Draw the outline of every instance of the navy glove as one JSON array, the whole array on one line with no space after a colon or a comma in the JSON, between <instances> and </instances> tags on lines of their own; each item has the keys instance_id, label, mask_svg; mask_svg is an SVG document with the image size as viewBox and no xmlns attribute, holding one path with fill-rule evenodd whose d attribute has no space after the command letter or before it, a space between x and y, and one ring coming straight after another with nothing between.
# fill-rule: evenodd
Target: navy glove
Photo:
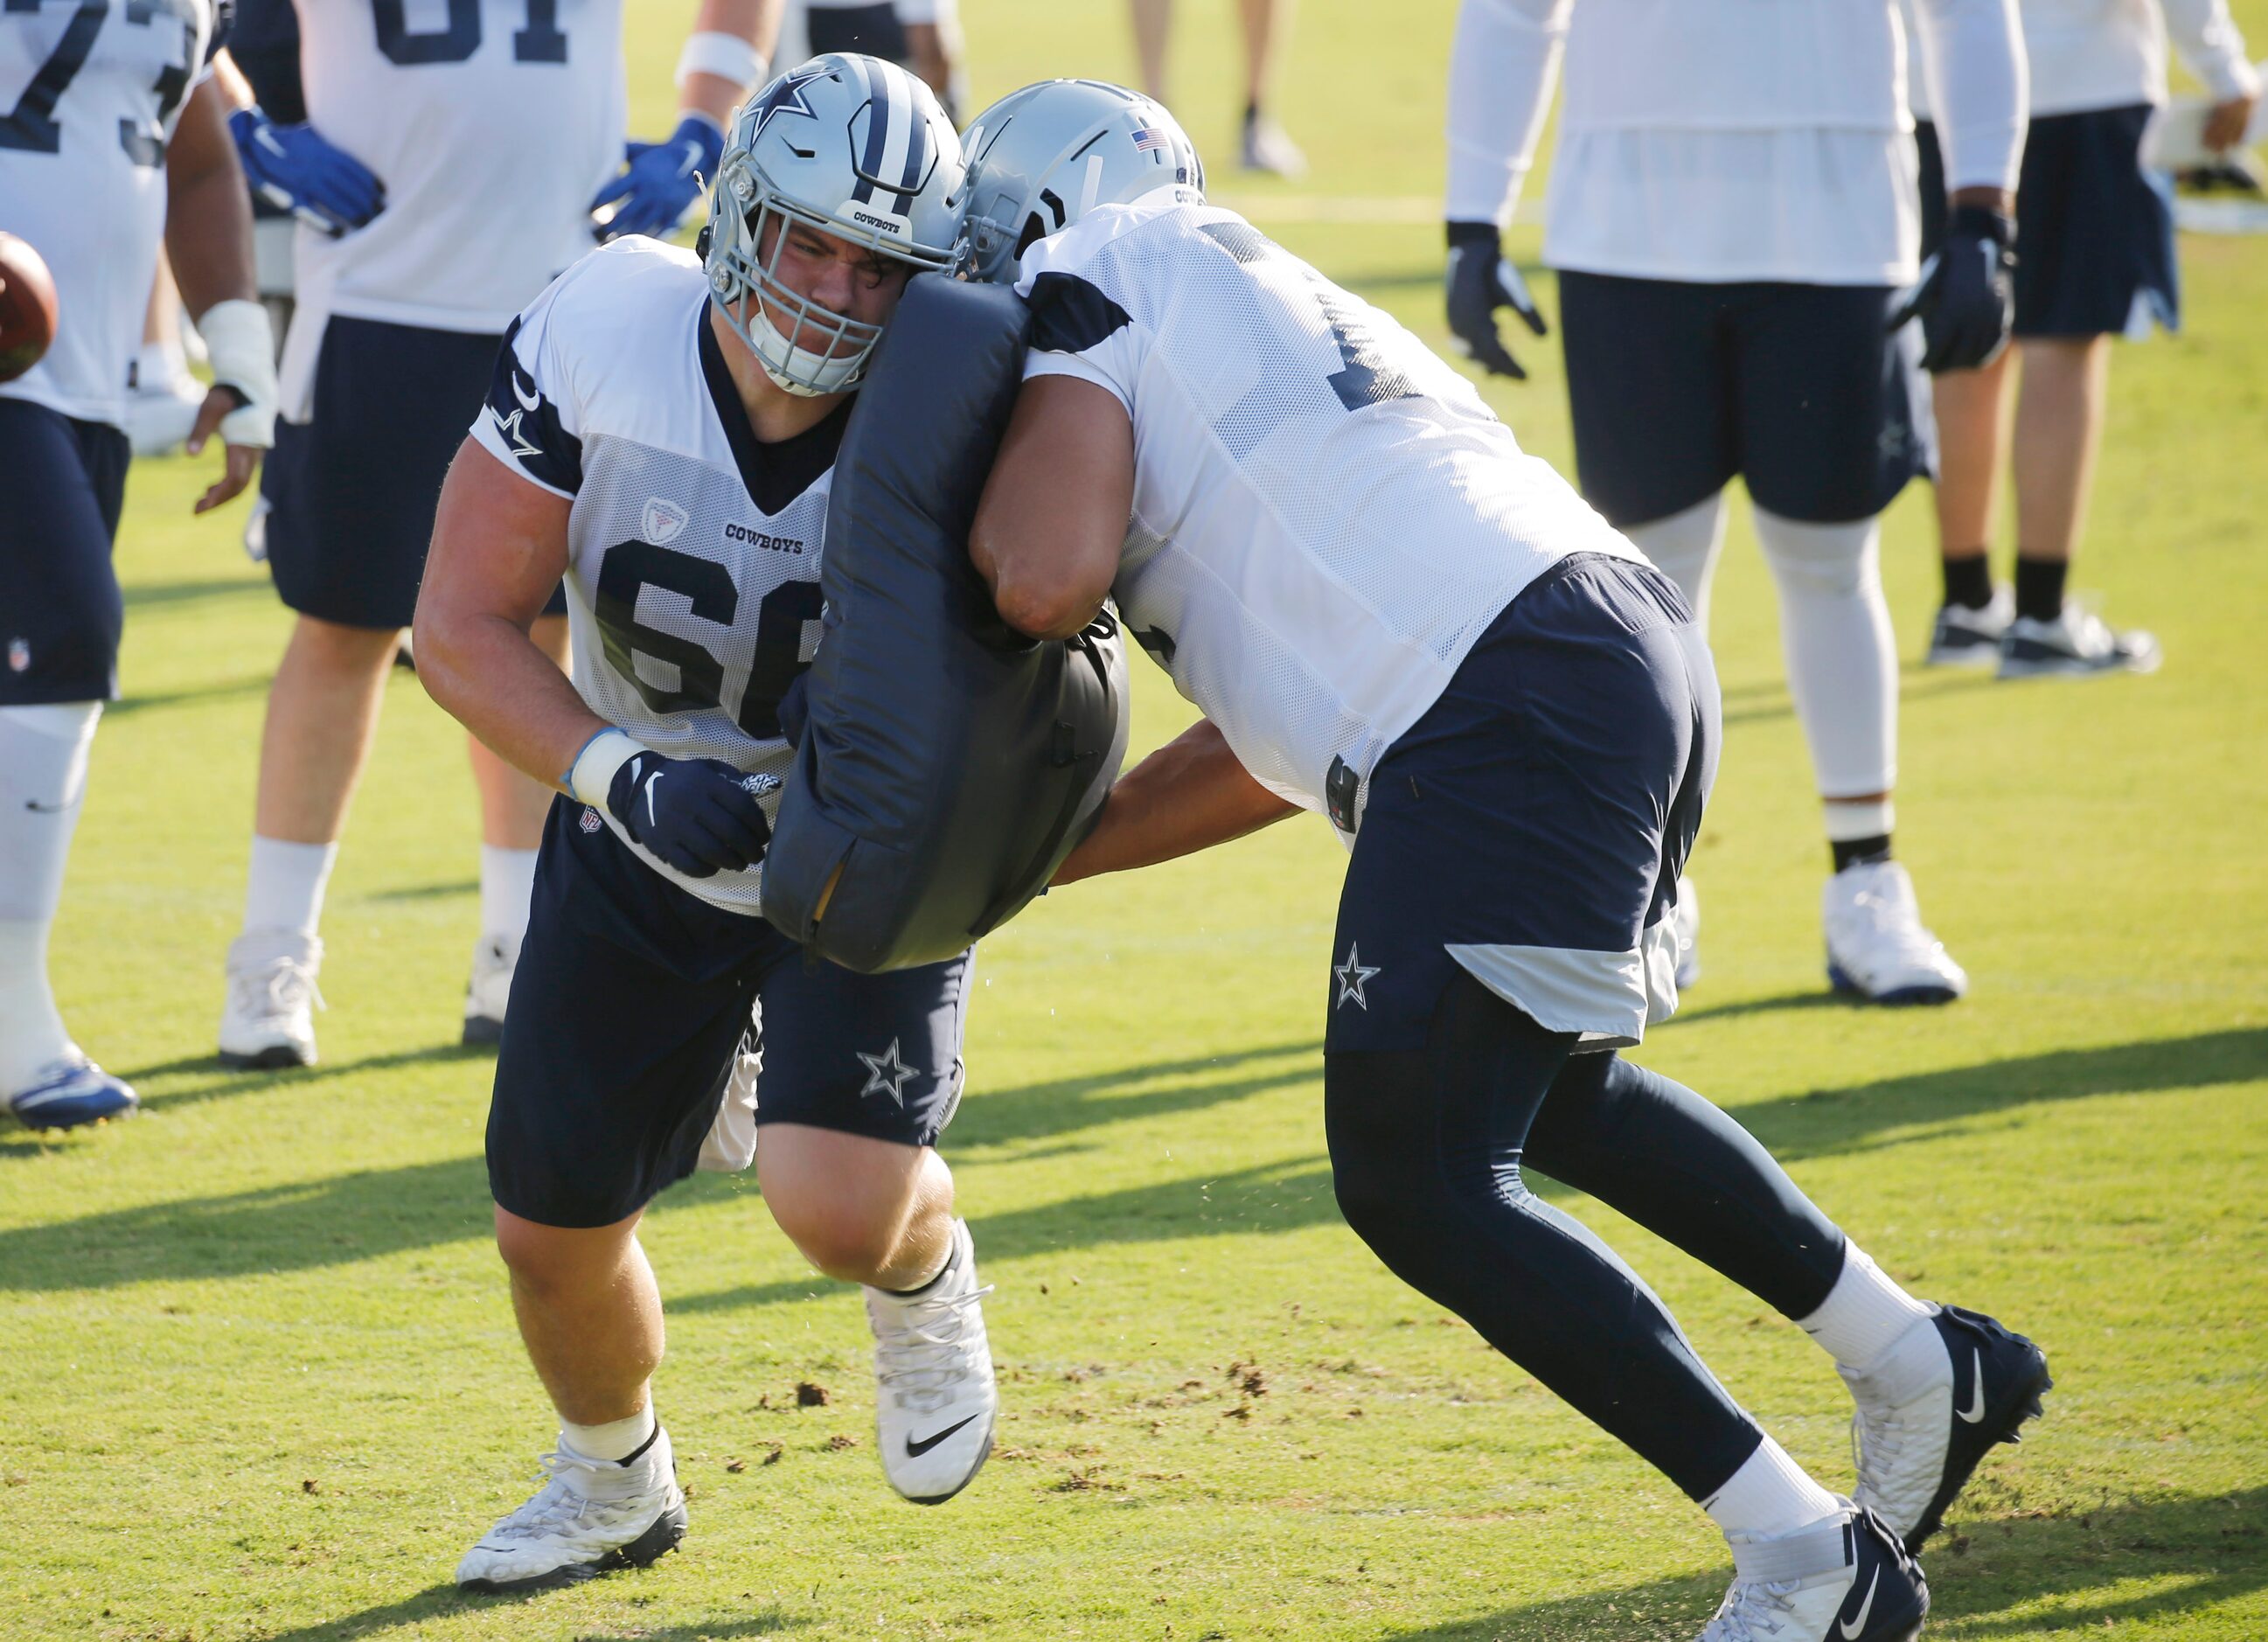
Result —
<instances>
[{"instance_id":1,"label":"navy glove","mask_svg":"<svg viewBox=\"0 0 2268 1642\"><path fill-rule=\"evenodd\" d=\"M756 798L767 778L747 775L718 759L676 760L641 748L615 769L607 795L607 807L639 845L687 877L706 878L722 870L741 871L760 862L769 843L771 829Z\"/></svg>"},{"instance_id":2,"label":"navy glove","mask_svg":"<svg viewBox=\"0 0 2268 1642\"><path fill-rule=\"evenodd\" d=\"M1509 306L1537 337L1546 335L1548 328L1516 268L1502 256L1498 232L1493 223L1452 222L1447 225L1449 252L1444 283L1449 327L1469 357L1490 372L1525 380L1528 373L1499 340L1496 310Z\"/></svg>"},{"instance_id":3,"label":"navy glove","mask_svg":"<svg viewBox=\"0 0 2268 1642\"><path fill-rule=\"evenodd\" d=\"M1930 372L1980 368L1996 358L2010 336L2014 315L2014 223L2007 214L1978 204L1953 206L1943 245L1924 267L1920 278L1889 322L1892 332L1918 317L1925 340L1922 367Z\"/></svg>"},{"instance_id":4,"label":"navy glove","mask_svg":"<svg viewBox=\"0 0 2268 1642\"><path fill-rule=\"evenodd\" d=\"M594 238L601 241L631 233L660 236L669 233L700 195L704 180L715 178L723 155L724 135L719 126L702 114L688 114L666 142L659 144L630 143L626 147L626 169L604 185L590 201Z\"/></svg>"},{"instance_id":5,"label":"navy glove","mask_svg":"<svg viewBox=\"0 0 2268 1642\"><path fill-rule=\"evenodd\" d=\"M384 184L358 160L328 142L306 124L282 125L272 122L257 107L235 110L228 121L248 184L273 204L292 211L302 220L335 239L366 225L386 207Z\"/></svg>"}]
</instances>

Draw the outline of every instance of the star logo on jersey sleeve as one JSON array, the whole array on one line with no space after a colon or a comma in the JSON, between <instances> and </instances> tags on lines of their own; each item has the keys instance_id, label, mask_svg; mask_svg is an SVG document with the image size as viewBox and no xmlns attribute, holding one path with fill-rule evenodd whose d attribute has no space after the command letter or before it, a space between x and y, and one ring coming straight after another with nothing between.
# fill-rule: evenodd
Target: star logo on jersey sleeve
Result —
<instances>
[{"instance_id":1,"label":"star logo on jersey sleeve","mask_svg":"<svg viewBox=\"0 0 2268 1642\"><path fill-rule=\"evenodd\" d=\"M904 1064L901 1054L901 1040L894 1038L885 1053L877 1056L858 1051L858 1059L866 1067L868 1077L860 1096L886 1095L902 1109L904 1106L903 1086L908 1080L917 1075L918 1068Z\"/></svg>"},{"instance_id":2,"label":"star logo on jersey sleeve","mask_svg":"<svg viewBox=\"0 0 2268 1642\"><path fill-rule=\"evenodd\" d=\"M1363 965L1360 961L1358 945L1351 942L1349 953L1344 963L1334 968L1333 972L1337 983L1334 1009L1351 1000L1366 1012L1366 983L1381 972L1378 967Z\"/></svg>"}]
</instances>

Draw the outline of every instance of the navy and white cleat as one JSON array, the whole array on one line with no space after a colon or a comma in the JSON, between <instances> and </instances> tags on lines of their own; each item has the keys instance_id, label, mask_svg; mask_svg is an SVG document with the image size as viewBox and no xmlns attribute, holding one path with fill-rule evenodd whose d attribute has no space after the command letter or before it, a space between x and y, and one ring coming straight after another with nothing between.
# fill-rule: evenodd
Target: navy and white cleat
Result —
<instances>
[{"instance_id":1,"label":"navy and white cleat","mask_svg":"<svg viewBox=\"0 0 2268 1642\"><path fill-rule=\"evenodd\" d=\"M70 1129L129 1115L138 1108L138 1098L128 1084L108 1074L77 1051L42 1068L29 1085L6 1097L10 1111L27 1128L40 1130Z\"/></svg>"},{"instance_id":2,"label":"navy and white cleat","mask_svg":"<svg viewBox=\"0 0 2268 1642\"><path fill-rule=\"evenodd\" d=\"M1980 609L1955 603L1941 605L1933 621L1930 645L1924 660L1926 666L1992 667L1999 663L2003 637L2015 616L2013 596L2006 587L1995 587L1990 604Z\"/></svg>"},{"instance_id":3,"label":"navy and white cleat","mask_svg":"<svg viewBox=\"0 0 2268 1642\"><path fill-rule=\"evenodd\" d=\"M991 1452L998 1395L980 1301L991 1289L978 1285L972 1242L965 1221L954 1222L954 1254L947 1270L929 1287L907 1296L868 1286L864 1290L869 1322L875 1337L879 1447L887 1477L898 1494L916 1504L932 1505L949 1499L968 1485Z\"/></svg>"},{"instance_id":4,"label":"navy and white cleat","mask_svg":"<svg viewBox=\"0 0 2268 1642\"><path fill-rule=\"evenodd\" d=\"M1959 998L1967 991L1967 974L1921 922L1911 878L1895 860L1855 863L1829 878L1822 899L1829 983L1837 990L1883 1005L1941 1005Z\"/></svg>"},{"instance_id":5,"label":"navy and white cleat","mask_svg":"<svg viewBox=\"0 0 2268 1642\"><path fill-rule=\"evenodd\" d=\"M1857 1402L1852 1427L1858 1465L1857 1502L1875 1511L1914 1552L1939 1528L1946 1512L1984 1455L1997 1444L2020 1441L2021 1425L2041 1415L2043 1397L2052 1383L2044 1355L2034 1343L1982 1314L1945 1305L1928 1319L1918 1319L1878 1361L1858 1370L1837 1366Z\"/></svg>"},{"instance_id":6,"label":"navy and white cleat","mask_svg":"<svg viewBox=\"0 0 2268 1642\"><path fill-rule=\"evenodd\" d=\"M522 1592L580 1582L619 1569L646 1566L680 1545L687 1528L686 1501L674 1476L674 1457L666 1433L657 1425L653 1440L628 1462L590 1461L562 1446L540 1462L544 1481L531 1499L494 1525L461 1560L455 1575L460 1588L487 1593Z\"/></svg>"},{"instance_id":7,"label":"navy and white cleat","mask_svg":"<svg viewBox=\"0 0 2268 1642\"><path fill-rule=\"evenodd\" d=\"M483 934L475 948L465 1000L461 1044L475 1047L496 1047L502 1042L508 1000L520 945L519 937L492 932Z\"/></svg>"},{"instance_id":8,"label":"navy and white cleat","mask_svg":"<svg viewBox=\"0 0 2268 1642\"><path fill-rule=\"evenodd\" d=\"M2156 671L2162 663L2162 650L2154 635L2139 630L2115 631L2097 615L2075 601L2067 601L2057 620L2050 622L2019 615L2010 624L1999 649L1999 677L2004 680L2043 676L2093 676L2118 672L2146 674Z\"/></svg>"},{"instance_id":9,"label":"navy and white cleat","mask_svg":"<svg viewBox=\"0 0 2268 1642\"><path fill-rule=\"evenodd\" d=\"M1698 1642L1909 1642L1920 1633L1930 1603L1922 1571L1877 1514L1847 1504L1844 1515L1792 1533L1771 1537L1727 1535L1734 1554L1735 1578L1716 1616L1703 1631Z\"/></svg>"}]
</instances>

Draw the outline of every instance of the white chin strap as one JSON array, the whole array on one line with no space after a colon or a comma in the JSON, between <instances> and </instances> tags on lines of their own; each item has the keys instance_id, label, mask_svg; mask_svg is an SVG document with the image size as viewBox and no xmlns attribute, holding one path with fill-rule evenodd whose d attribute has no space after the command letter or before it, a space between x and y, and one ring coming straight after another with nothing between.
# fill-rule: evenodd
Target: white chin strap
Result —
<instances>
[{"instance_id":1,"label":"white chin strap","mask_svg":"<svg viewBox=\"0 0 2268 1642\"><path fill-rule=\"evenodd\" d=\"M750 311L747 335L757 358L775 384L789 394L806 397L822 396L845 390L856 381L866 360L863 353L846 357L834 357L795 346L771 322L760 300L750 298L747 305Z\"/></svg>"}]
</instances>

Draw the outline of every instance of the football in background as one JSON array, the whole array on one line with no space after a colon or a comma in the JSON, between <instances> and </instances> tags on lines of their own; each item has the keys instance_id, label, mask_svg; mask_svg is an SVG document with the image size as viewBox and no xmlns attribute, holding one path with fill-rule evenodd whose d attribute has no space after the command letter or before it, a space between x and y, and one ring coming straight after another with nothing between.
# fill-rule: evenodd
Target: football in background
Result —
<instances>
[{"instance_id":1,"label":"football in background","mask_svg":"<svg viewBox=\"0 0 2268 1642\"><path fill-rule=\"evenodd\" d=\"M50 272L41 257L26 240L0 231L0 383L16 379L30 370L44 356L55 338L58 320L57 297Z\"/></svg>"}]
</instances>

